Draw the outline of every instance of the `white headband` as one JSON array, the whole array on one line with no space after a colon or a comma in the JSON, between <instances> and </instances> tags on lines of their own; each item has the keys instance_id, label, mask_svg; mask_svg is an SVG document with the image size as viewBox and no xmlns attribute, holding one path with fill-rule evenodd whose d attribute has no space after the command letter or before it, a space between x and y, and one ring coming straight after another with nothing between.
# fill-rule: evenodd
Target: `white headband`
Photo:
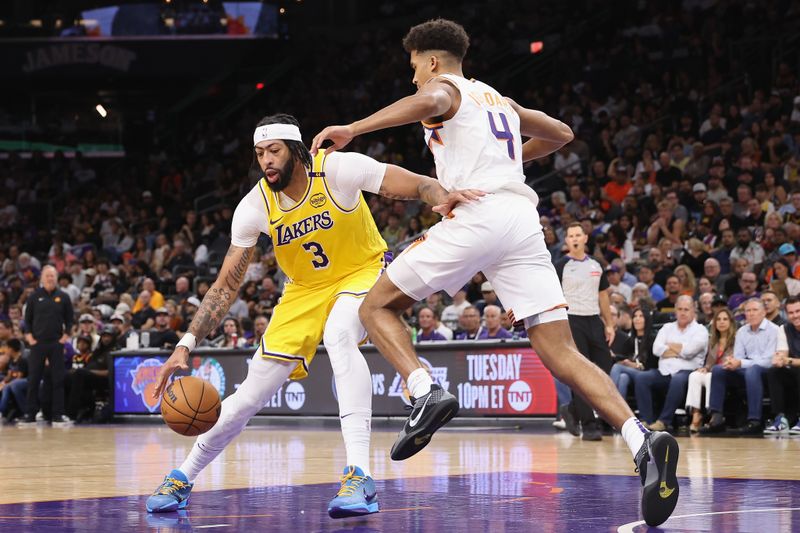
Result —
<instances>
[{"instance_id":1,"label":"white headband","mask_svg":"<svg viewBox=\"0 0 800 533\"><path fill-rule=\"evenodd\" d=\"M292 140L302 142L301 132L297 126L290 124L269 124L267 125L260 126L255 129L253 137L254 146L258 144L259 142L267 140Z\"/></svg>"}]
</instances>

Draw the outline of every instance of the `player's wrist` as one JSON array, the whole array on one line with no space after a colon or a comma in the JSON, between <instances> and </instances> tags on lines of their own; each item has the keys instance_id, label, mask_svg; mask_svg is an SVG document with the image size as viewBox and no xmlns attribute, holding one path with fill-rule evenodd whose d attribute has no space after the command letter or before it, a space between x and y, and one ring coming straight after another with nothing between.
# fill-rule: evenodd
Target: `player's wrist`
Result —
<instances>
[{"instance_id":1,"label":"player's wrist","mask_svg":"<svg viewBox=\"0 0 800 533\"><path fill-rule=\"evenodd\" d=\"M184 348L187 350L187 354L192 352L196 346L197 342L197 338L191 333L187 332L180 340L176 346L176 350L179 348Z\"/></svg>"}]
</instances>

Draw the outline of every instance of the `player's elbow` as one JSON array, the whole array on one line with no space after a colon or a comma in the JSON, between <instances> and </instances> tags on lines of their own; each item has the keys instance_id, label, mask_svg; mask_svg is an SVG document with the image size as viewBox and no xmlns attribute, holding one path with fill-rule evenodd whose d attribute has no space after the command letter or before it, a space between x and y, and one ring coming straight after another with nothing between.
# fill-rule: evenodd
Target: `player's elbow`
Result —
<instances>
[{"instance_id":1,"label":"player's elbow","mask_svg":"<svg viewBox=\"0 0 800 533\"><path fill-rule=\"evenodd\" d=\"M573 141L575 136L573 131L569 126L562 122L560 124L560 139L563 143L565 145Z\"/></svg>"}]
</instances>

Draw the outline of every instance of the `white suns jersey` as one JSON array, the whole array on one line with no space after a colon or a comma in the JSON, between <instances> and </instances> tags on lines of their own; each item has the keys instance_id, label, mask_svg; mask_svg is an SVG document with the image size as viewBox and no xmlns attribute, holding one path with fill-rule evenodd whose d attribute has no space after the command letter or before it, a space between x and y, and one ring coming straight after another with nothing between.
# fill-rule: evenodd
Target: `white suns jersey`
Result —
<instances>
[{"instance_id":1,"label":"white suns jersey","mask_svg":"<svg viewBox=\"0 0 800 533\"><path fill-rule=\"evenodd\" d=\"M509 189L527 196L537 204L538 197L532 189L526 185L522 167L522 147L519 116L503 96L490 86L482 82L444 73L440 77L452 82L461 93L461 104L455 115L448 120L438 123L423 123L426 143L433 154L438 178L443 187L449 191L470 188L491 192L501 189Z\"/></svg>"}]
</instances>

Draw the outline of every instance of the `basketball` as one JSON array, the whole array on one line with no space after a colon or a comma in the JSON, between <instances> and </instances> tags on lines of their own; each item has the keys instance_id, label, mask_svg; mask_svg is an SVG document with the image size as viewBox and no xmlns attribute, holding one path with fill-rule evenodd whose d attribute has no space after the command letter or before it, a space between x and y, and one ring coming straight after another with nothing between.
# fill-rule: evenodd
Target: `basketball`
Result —
<instances>
[{"instance_id":1,"label":"basketball","mask_svg":"<svg viewBox=\"0 0 800 533\"><path fill-rule=\"evenodd\" d=\"M174 380L166 389L162 397L161 411L164 421L173 431L186 436L194 436L204 433L213 427L219 418L221 407L220 397L216 389L208 382L196 377L188 376Z\"/></svg>"}]
</instances>

